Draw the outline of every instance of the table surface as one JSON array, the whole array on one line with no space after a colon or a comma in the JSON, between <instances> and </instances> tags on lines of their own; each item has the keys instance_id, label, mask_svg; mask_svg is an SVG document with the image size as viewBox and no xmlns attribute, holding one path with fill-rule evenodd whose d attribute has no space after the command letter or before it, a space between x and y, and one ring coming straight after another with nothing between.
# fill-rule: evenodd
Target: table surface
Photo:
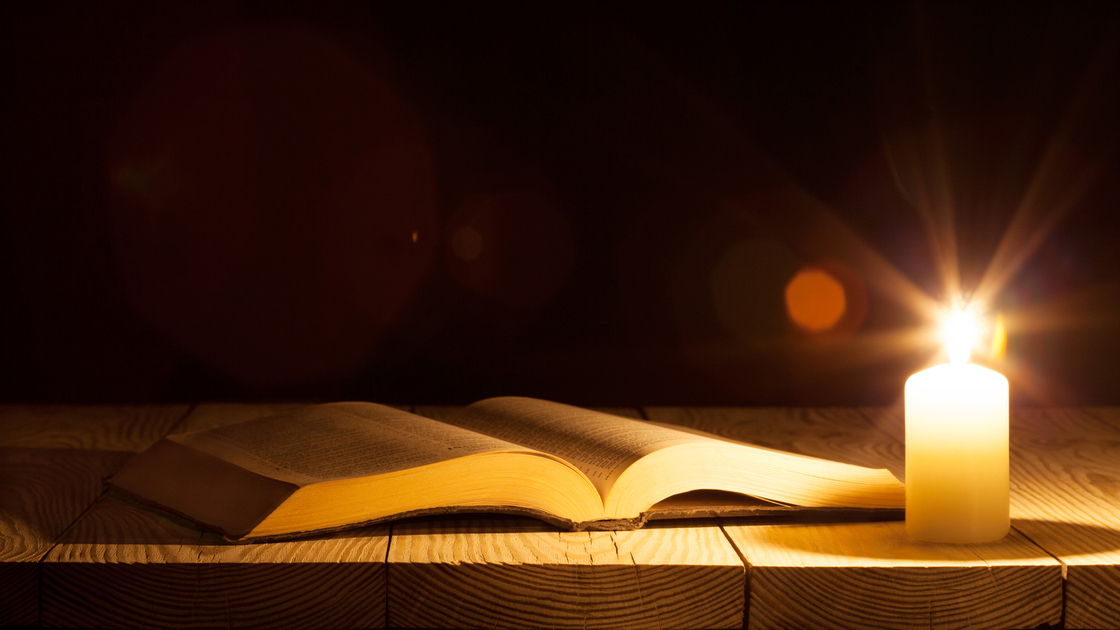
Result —
<instances>
[{"instance_id":1,"label":"table surface","mask_svg":"<svg viewBox=\"0 0 1120 630\"><path fill-rule=\"evenodd\" d=\"M435 518L400 522L298 541L232 546L190 525L105 493L103 482L132 455L165 435L227 424L298 406L271 404L204 404L188 406L0 406L0 625L56 627L439 627L786 628L790 627L887 628L1120 628L1120 408L1012 410L1011 492L1012 532L1000 542L980 545L944 545L909 542L900 522L816 525L762 524L726 519L656 523L639 531L571 533L530 519L486 517ZM618 414L683 425L770 447L885 469L904 477L901 410L882 408L647 408L606 410ZM404 405L419 414L437 418L455 408Z\"/></svg>"}]
</instances>

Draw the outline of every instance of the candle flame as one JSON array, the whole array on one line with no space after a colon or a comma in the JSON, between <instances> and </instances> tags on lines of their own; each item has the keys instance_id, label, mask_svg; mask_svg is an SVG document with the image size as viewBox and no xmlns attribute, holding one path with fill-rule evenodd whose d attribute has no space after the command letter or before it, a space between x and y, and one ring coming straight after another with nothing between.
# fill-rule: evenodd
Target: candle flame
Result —
<instances>
[{"instance_id":1,"label":"candle flame","mask_svg":"<svg viewBox=\"0 0 1120 630\"><path fill-rule=\"evenodd\" d=\"M1007 339L1006 325L1002 314L998 314L992 332L992 336L990 354L989 359L994 360L1001 359L1006 351Z\"/></svg>"},{"instance_id":2,"label":"candle flame","mask_svg":"<svg viewBox=\"0 0 1120 630\"><path fill-rule=\"evenodd\" d=\"M950 363L956 365L965 363L969 360L972 348L978 338L979 328L975 315L964 308L954 308L948 312L944 320L942 329Z\"/></svg>"}]
</instances>

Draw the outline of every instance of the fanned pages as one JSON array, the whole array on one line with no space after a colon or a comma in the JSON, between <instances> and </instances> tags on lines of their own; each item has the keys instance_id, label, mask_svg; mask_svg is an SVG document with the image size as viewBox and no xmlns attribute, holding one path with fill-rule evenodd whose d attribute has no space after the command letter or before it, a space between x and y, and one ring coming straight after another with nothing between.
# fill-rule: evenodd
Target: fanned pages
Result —
<instances>
[{"instance_id":1,"label":"fanned pages","mask_svg":"<svg viewBox=\"0 0 1120 630\"><path fill-rule=\"evenodd\" d=\"M445 422L437 421L373 403L348 402L320 405L206 431L170 436L129 461L110 483L122 492L185 517L235 540L277 537L425 514L459 512L502 512L532 515L570 529L639 527L649 518L755 513L769 509L816 509L884 518L901 517L903 487L889 472L823 460L744 444L697 432L528 398L504 397L477 402Z\"/></svg>"}]
</instances>

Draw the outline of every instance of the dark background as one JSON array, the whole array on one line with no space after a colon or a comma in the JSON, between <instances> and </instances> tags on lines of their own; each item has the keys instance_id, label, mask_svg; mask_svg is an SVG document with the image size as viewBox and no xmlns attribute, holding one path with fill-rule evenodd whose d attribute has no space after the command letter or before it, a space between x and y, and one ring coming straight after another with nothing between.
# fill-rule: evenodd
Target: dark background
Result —
<instances>
[{"instance_id":1,"label":"dark background","mask_svg":"<svg viewBox=\"0 0 1120 630\"><path fill-rule=\"evenodd\" d=\"M491 395L522 394L587 405L679 404L804 405L892 404L908 375L930 362L933 346L910 335L931 322L912 296L948 300L943 264L957 261L964 292L975 290L993 258L1012 271L985 306L1008 320L1007 354L995 366L1008 375L1018 404L1120 404L1120 253L1116 237L1120 204L1120 36L1117 3L746 3L666 4L146 2L0 2L4 74L2 86L3 208L0 218L0 399L11 402L150 402L282 399L363 399L387 402L465 403ZM830 269L846 288L849 309L834 330L808 334L789 321L782 299L785 284L805 265Z\"/></svg>"}]
</instances>

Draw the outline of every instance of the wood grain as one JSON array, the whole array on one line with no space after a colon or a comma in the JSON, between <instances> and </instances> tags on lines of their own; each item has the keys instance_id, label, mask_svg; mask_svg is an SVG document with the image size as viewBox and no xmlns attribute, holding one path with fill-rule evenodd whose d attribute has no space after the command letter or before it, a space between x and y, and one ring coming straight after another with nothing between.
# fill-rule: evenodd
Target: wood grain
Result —
<instances>
[{"instance_id":1,"label":"wood grain","mask_svg":"<svg viewBox=\"0 0 1120 630\"><path fill-rule=\"evenodd\" d=\"M1065 579L1064 622L1066 628L1120 628L1120 409L1103 407L1081 408L1011 409L1011 499L1012 527L1062 562ZM900 440L903 421L901 408L864 410L875 425L889 432L897 432Z\"/></svg>"},{"instance_id":2,"label":"wood grain","mask_svg":"<svg viewBox=\"0 0 1120 630\"><path fill-rule=\"evenodd\" d=\"M533 519L485 517L471 520L449 519L395 524L389 558L389 625L396 627L614 627L633 628L742 627L745 571L741 561L717 526L700 522L693 527L660 526L632 532L563 532ZM416 413L441 420L460 410L458 406L417 406ZM640 419L638 410L627 408L599 408L603 412Z\"/></svg>"},{"instance_id":3,"label":"wood grain","mask_svg":"<svg viewBox=\"0 0 1120 630\"><path fill-rule=\"evenodd\" d=\"M388 526L356 530L304 540L245 545L229 544L176 518L113 495L104 497L73 526L42 562L42 622L49 627L288 627L333 628L383 627L385 620L386 583L385 558L388 548ZM207 428L255 418L285 409L274 405L204 405L195 410L176 430Z\"/></svg>"},{"instance_id":4,"label":"wood grain","mask_svg":"<svg viewBox=\"0 0 1120 630\"><path fill-rule=\"evenodd\" d=\"M384 627L386 591L385 558L388 547L388 526L349 531L307 540L239 545L227 544L179 519L159 514L127 500L111 496L98 502L48 555L42 565L43 626L113 628L249 627L365 628Z\"/></svg>"},{"instance_id":5,"label":"wood grain","mask_svg":"<svg viewBox=\"0 0 1120 630\"><path fill-rule=\"evenodd\" d=\"M36 405L0 405L0 446L34 448L122 451L142 451L168 433L188 413L189 405L116 406Z\"/></svg>"},{"instance_id":6,"label":"wood grain","mask_svg":"<svg viewBox=\"0 0 1120 630\"><path fill-rule=\"evenodd\" d=\"M726 531L750 563L749 628L813 627L818 628L1022 628L1059 623L1061 615L1061 569L1058 562L1040 552L1031 542L1015 532L996 544L961 546L910 542L901 522L817 526L774 526L728 527Z\"/></svg>"},{"instance_id":7,"label":"wood grain","mask_svg":"<svg viewBox=\"0 0 1120 630\"><path fill-rule=\"evenodd\" d=\"M905 535L903 522L823 525L744 525L725 518L723 527L749 565L748 627L755 628L797 627L880 628L941 627L1031 627L1061 620L1061 565L1018 532L997 543L967 547L910 542ZM853 409L646 408L649 419L698 428L746 442L859 465L886 468L900 477L905 465L902 445L885 431L879 430L864 411Z\"/></svg>"},{"instance_id":8,"label":"wood grain","mask_svg":"<svg viewBox=\"0 0 1120 630\"><path fill-rule=\"evenodd\" d=\"M1014 527L1064 563L1066 579L1065 628L1120 628L1120 409L1088 408L1084 409L1012 410L1012 511Z\"/></svg>"},{"instance_id":9,"label":"wood grain","mask_svg":"<svg viewBox=\"0 0 1120 630\"><path fill-rule=\"evenodd\" d=\"M799 526L766 525L667 523L636 532L563 533L535 520L510 518L434 519L396 524L391 546L386 526L279 544L228 545L186 523L114 496L105 496L68 530L72 522L101 492L101 480L168 430L200 430L291 409L300 405L201 405L179 423L184 407L145 408L0 406L0 625L35 625L40 621L47 627L236 626L381 627L387 620L400 627L572 627L739 627L745 619L750 627L1029 627L1060 622L1062 571L1066 576L1064 625L1068 628L1117 628L1120 618L1120 409L1110 408L1012 411L1012 535L992 545L954 546L910 542L899 523ZM649 419L695 427L756 444L903 472L901 409L714 409L648 408ZM424 407L417 410L434 418L457 407ZM635 410L613 409L617 414L640 417Z\"/></svg>"},{"instance_id":10,"label":"wood grain","mask_svg":"<svg viewBox=\"0 0 1120 630\"><path fill-rule=\"evenodd\" d=\"M0 626L37 624L39 615L38 594L39 578L38 563L58 537L102 491L102 478L111 474L124 462L129 454L120 452L17 448L0 448Z\"/></svg>"},{"instance_id":11,"label":"wood grain","mask_svg":"<svg viewBox=\"0 0 1120 630\"><path fill-rule=\"evenodd\" d=\"M389 556L389 626L407 628L443 627L448 628L736 628L742 626L745 579L743 564L716 524L700 524L689 527L657 526L630 532L560 532L534 519L433 520L395 524Z\"/></svg>"},{"instance_id":12,"label":"wood grain","mask_svg":"<svg viewBox=\"0 0 1120 630\"><path fill-rule=\"evenodd\" d=\"M59 536L103 492L102 480L117 471L132 451L144 449L182 418L188 408L184 406L137 407L0 405L0 626L37 624L39 617L39 562Z\"/></svg>"}]
</instances>

